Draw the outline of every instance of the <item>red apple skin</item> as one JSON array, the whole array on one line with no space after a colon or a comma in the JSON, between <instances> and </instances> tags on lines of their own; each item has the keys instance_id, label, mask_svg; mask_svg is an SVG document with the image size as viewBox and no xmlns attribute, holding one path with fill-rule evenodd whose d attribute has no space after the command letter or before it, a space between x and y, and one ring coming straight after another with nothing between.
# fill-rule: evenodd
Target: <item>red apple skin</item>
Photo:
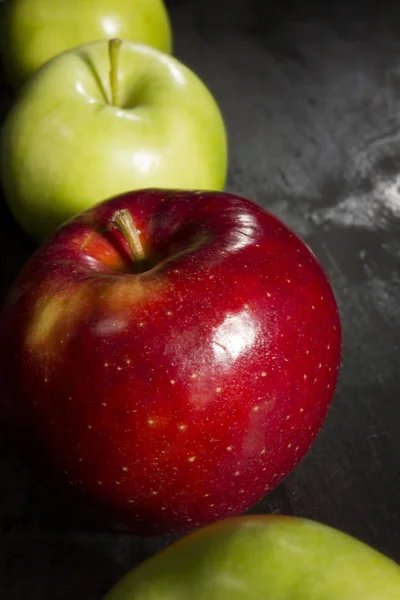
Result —
<instances>
[{"instance_id":1,"label":"red apple skin","mask_svg":"<svg viewBox=\"0 0 400 600\"><path fill-rule=\"evenodd\" d=\"M137 534L148 535L190 530L221 518L243 513L275 487L303 457L323 424L335 388L340 360L341 337L339 316L332 289L318 260L305 244L278 219L253 202L227 193L156 190L127 193L98 205L72 219L40 247L24 267L9 294L0 322L1 350L1 413L9 432L22 446L38 445L65 482L94 508L100 506L109 520L116 518ZM137 225L151 269L137 273L124 237L110 224L114 212L127 207Z\"/></svg>"}]
</instances>

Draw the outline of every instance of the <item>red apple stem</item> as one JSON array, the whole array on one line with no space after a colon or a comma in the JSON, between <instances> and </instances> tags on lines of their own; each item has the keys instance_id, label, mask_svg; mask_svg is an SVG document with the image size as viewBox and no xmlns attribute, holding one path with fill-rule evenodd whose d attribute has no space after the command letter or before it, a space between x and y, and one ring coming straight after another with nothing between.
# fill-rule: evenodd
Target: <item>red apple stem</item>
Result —
<instances>
[{"instance_id":1,"label":"red apple stem","mask_svg":"<svg viewBox=\"0 0 400 600\"><path fill-rule=\"evenodd\" d=\"M128 245L134 259L139 262L144 262L145 257L144 249L140 239L140 232L137 228L133 218L128 209L120 209L113 214L111 221L116 228L118 229L125 239Z\"/></svg>"},{"instance_id":2,"label":"red apple stem","mask_svg":"<svg viewBox=\"0 0 400 600\"><path fill-rule=\"evenodd\" d=\"M118 66L120 50L122 44L122 40L118 38L113 39L109 40L108 49L109 53L110 71L109 73L110 77L111 103L112 106L118 107L119 105L118 73Z\"/></svg>"}]
</instances>

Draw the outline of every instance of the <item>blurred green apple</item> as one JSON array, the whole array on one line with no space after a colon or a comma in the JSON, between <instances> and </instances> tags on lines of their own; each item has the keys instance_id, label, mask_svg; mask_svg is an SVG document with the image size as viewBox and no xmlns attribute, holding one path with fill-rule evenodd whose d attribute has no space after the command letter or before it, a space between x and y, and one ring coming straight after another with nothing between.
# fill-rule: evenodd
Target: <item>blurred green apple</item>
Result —
<instances>
[{"instance_id":1,"label":"blurred green apple","mask_svg":"<svg viewBox=\"0 0 400 600\"><path fill-rule=\"evenodd\" d=\"M85 43L106 38L120 37L133 42L145 44L165 52L171 52L171 30L168 16L163 0L9 0L2 6L0 38L0 45L4 67L10 83L17 88L25 79L47 60L64 51Z\"/></svg>"},{"instance_id":2,"label":"blurred green apple","mask_svg":"<svg viewBox=\"0 0 400 600\"><path fill-rule=\"evenodd\" d=\"M210 92L197 76L173 57L146 46L124 41L119 49L119 40L103 40L78 47L55 57L42 66L29 80L11 109L1 133L0 146L0 170L5 197L16 219L31 236L40 240L72 216L104 199L123 192L148 187L220 190L224 187L227 164L227 148L225 128L220 111Z\"/></svg>"},{"instance_id":3,"label":"blurred green apple","mask_svg":"<svg viewBox=\"0 0 400 600\"><path fill-rule=\"evenodd\" d=\"M386 600L400 600L400 567L388 558L346 534L318 523L293 517L269 516L245 516L217 522L194 532L141 564L127 575L110 591L105 600Z\"/></svg>"}]
</instances>

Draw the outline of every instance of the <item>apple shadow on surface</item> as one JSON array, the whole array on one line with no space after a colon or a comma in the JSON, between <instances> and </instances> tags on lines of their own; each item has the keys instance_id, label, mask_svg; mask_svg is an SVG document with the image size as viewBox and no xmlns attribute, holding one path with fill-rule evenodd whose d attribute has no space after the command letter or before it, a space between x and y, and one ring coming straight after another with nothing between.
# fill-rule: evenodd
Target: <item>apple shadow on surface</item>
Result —
<instances>
[{"instance_id":1,"label":"apple shadow on surface","mask_svg":"<svg viewBox=\"0 0 400 600\"><path fill-rule=\"evenodd\" d=\"M32 476L24 462L15 453L7 440L0 434L0 558L1 600L19 600L24 597L84 600L88 598L102 598L124 573L177 539L178 535L150 538L142 538L132 535L99 529L80 515L77 509L58 498ZM277 513L290 511L286 489L282 484L249 512L254 513Z\"/></svg>"},{"instance_id":2,"label":"apple shadow on surface","mask_svg":"<svg viewBox=\"0 0 400 600\"><path fill-rule=\"evenodd\" d=\"M19 271L37 247L36 243L26 235L18 225L5 202L4 198L0 193L0 221L2 225L2 234L0 237L0 256L4 258L0 262L0 311L9 288L17 276Z\"/></svg>"},{"instance_id":3,"label":"apple shadow on surface","mask_svg":"<svg viewBox=\"0 0 400 600\"><path fill-rule=\"evenodd\" d=\"M25 464L14 452L8 441L0 434L0 573L2 600L18 600L23 597L44 598L56 598L60 600L83 600L89 598L101 598L114 583L128 570L172 541L170 538L139 538L135 536L95 528L80 515L77 508L64 502L33 477Z\"/></svg>"}]
</instances>

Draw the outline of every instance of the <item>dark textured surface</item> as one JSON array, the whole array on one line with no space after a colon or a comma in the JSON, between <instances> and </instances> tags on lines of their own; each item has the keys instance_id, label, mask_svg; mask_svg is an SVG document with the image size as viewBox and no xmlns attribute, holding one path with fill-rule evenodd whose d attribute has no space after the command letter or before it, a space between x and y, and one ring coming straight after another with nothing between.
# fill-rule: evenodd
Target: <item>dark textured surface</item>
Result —
<instances>
[{"instance_id":1,"label":"dark textured surface","mask_svg":"<svg viewBox=\"0 0 400 600\"><path fill-rule=\"evenodd\" d=\"M336 1L329 9L320 2L287 1L280 5L263 0L180 0L169 2L177 56L198 72L215 94L226 118L230 139L230 171L227 189L250 197L277 214L309 243L329 273L339 302L344 333L343 364L335 400L323 430L304 461L288 479L254 510L258 512L292 513L317 519L349 532L400 561L400 380L399 357L400 333L400 45L400 9L391 8L388 2L373 3ZM98 600L121 573L165 544L168 540L140 540L128 536L92 531L38 487L3 441L0 446L0 600L70 600ZM13 223L2 203L0 217L0 297L33 247ZM4 92L0 104L8 105Z\"/></svg>"}]
</instances>

